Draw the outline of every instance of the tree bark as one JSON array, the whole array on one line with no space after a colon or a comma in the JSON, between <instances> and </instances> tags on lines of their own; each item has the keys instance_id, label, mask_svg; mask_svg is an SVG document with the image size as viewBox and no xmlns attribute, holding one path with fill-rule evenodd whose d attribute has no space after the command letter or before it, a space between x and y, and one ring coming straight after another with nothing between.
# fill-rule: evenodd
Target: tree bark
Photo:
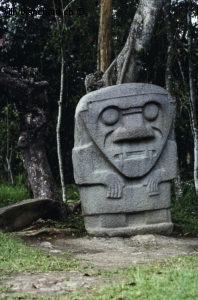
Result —
<instances>
[{"instance_id":1,"label":"tree bark","mask_svg":"<svg viewBox=\"0 0 198 300\"><path fill-rule=\"evenodd\" d=\"M60 86L60 94L58 104L58 113L56 130L57 146L57 151L59 166L59 172L61 181L62 193L63 202L66 202L67 200L65 183L64 176L63 163L61 147L61 138L60 134L62 118L62 107L63 99L64 81L64 55L63 48L61 48L61 67Z\"/></svg>"},{"instance_id":2,"label":"tree bark","mask_svg":"<svg viewBox=\"0 0 198 300\"><path fill-rule=\"evenodd\" d=\"M61 201L61 198L57 190L52 174L47 158L44 143L44 133L46 124L46 120L43 109L43 105L45 101L45 90L48 83L45 81L35 81L35 74L34 69L25 67L20 70L15 70L0 63L0 84L1 90L5 92L15 103L19 116L20 136L18 141L18 145L20 149L25 170L27 171L28 178L33 194L34 198L39 198L43 199L46 198Z\"/></svg>"},{"instance_id":3,"label":"tree bark","mask_svg":"<svg viewBox=\"0 0 198 300\"><path fill-rule=\"evenodd\" d=\"M188 1L187 21L188 31L188 56L189 76L189 86L190 92L189 90L190 98L189 96L190 103L191 121L191 125L193 133L194 145L194 181L196 193L198 194L198 128L197 113L196 100L196 96L193 69L193 47L192 30L192 26L191 5L191 1Z\"/></svg>"},{"instance_id":4,"label":"tree bark","mask_svg":"<svg viewBox=\"0 0 198 300\"><path fill-rule=\"evenodd\" d=\"M46 122L45 116L43 110L37 107L35 107L30 109L30 111L24 114L21 113L21 117L20 118L22 122L18 144L22 156L23 164L28 176L28 180L30 184L33 194L34 198L45 199L61 200L60 196L56 187L49 164L47 158L45 149L44 138L44 134Z\"/></svg>"},{"instance_id":5,"label":"tree bark","mask_svg":"<svg viewBox=\"0 0 198 300\"><path fill-rule=\"evenodd\" d=\"M173 92L173 74L172 70L174 59L174 45L173 36L171 30L170 12L171 4L171 0L167 0L165 5L164 8L165 20L167 28L167 37L168 43L167 56L166 69L165 76L166 88L170 93L171 95Z\"/></svg>"},{"instance_id":6,"label":"tree bark","mask_svg":"<svg viewBox=\"0 0 198 300\"><path fill-rule=\"evenodd\" d=\"M165 76L166 88L170 94L174 97L174 84L173 86L174 81L173 74L174 54L174 41L173 36L171 30L170 11L171 7L171 0L167 0L165 6L164 5L165 20L167 28L167 37L168 43L167 56L166 69ZM177 201L180 201L182 198L182 193L181 180L178 161L177 164L177 176L174 181L174 190L175 196ZM174 121L174 128L175 126L175 119Z\"/></svg>"},{"instance_id":7,"label":"tree bark","mask_svg":"<svg viewBox=\"0 0 198 300\"><path fill-rule=\"evenodd\" d=\"M111 27L112 19L112 0L101 0L100 18L99 35L99 70L103 72L107 71L106 70L109 66L111 62L112 58L112 25Z\"/></svg>"},{"instance_id":8,"label":"tree bark","mask_svg":"<svg viewBox=\"0 0 198 300\"><path fill-rule=\"evenodd\" d=\"M109 85L123 83L131 82L135 82L138 80L138 76L142 66L142 59L145 54L148 47L151 39L158 14L164 0L140 0L140 2L134 17L129 33L126 43L122 50L118 56L113 62L104 75L103 78L106 86Z\"/></svg>"},{"instance_id":9,"label":"tree bark","mask_svg":"<svg viewBox=\"0 0 198 300\"><path fill-rule=\"evenodd\" d=\"M117 57L111 64L102 76L102 73L98 78L98 72L90 74L86 77L85 82L86 91L89 92L107 86L123 83L133 82L137 82L140 71L142 67L142 61L150 42L153 32L154 27L156 23L157 17L162 6L163 0L140 0L139 5L135 14L129 33L127 40L123 48L120 53Z\"/></svg>"},{"instance_id":10,"label":"tree bark","mask_svg":"<svg viewBox=\"0 0 198 300\"><path fill-rule=\"evenodd\" d=\"M62 36L64 29L66 29L67 25L66 24L66 18L65 11L77 0L72 0L64 7L63 1L59 2L61 3L62 15L60 20L58 20L58 16L56 14L55 16L56 24L56 28L58 32L59 36L60 50L61 65L60 84L60 89L58 105L58 112L56 130L57 151L58 160L59 166L59 171L61 183L62 193L63 202L66 202L67 200L65 181L64 177L63 160L61 148L61 132L62 112L63 99L64 85L64 76L65 66L64 47L63 36ZM53 1L54 12L55 10L56 12L56 5L54 0Z\"/></svg>"}]
</instances>

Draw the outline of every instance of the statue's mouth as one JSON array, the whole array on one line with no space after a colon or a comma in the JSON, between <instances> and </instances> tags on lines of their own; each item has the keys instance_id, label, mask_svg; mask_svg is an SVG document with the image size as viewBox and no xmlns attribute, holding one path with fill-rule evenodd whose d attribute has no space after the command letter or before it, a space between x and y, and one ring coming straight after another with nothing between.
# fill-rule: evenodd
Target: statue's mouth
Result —
<instances>
[{"instance_id":1,"label":"statue's mouth","mask_svg":"<svg viewBox=\"0 0 198 300\"><path fill-rule=\"evenodd\" d=\"M147 159L151 159L155 157L157 155L156 150L138 150L140 151L135 151L125 152L114 155L114 159L117 161L130 160L136 160Z\"/></svg>"}]
</instances>

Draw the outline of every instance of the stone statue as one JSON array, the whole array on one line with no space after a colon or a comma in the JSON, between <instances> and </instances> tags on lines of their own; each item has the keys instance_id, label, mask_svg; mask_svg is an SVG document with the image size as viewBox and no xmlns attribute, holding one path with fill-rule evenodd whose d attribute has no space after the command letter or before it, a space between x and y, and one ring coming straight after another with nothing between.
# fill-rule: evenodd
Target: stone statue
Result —
<instances>
[{"instance_id":1,"label":"stone statue","mask_svg":"<svg viewBox=\"0 0 198 300\"><path fill-rule=\"evenodd\" d=\"M171 181L176 175L176 167L177 157L173 131L174 109L174 104L173 100L166 90L158 86L138 83L129 83L103 88L85 95L77 105L75 119L75 145L72 153L75 180L79 188L86 229L90 234L98 236L128 236L141 233L158 233L167 234L171 233L173 225L171 221L170 206L170 197Z\"/></svg>"}]
</instances>

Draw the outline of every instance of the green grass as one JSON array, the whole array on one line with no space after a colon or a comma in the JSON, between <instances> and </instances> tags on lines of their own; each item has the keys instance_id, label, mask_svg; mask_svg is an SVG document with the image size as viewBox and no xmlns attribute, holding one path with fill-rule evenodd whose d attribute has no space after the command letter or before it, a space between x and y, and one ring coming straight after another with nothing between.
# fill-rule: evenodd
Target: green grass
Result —
<instances>
[{"instance_id":1,"label":"green grass","mask_svg":"<svg viewBox=\"0 0 198 300\"><path fill-rule=\"evenodd\" d=\"M183 299L185 300L198 299L198 289L197 285L198 279L198 255L192 256L183 256L172 258L164 259L138 266L130 266L126 268L116 268L100 269L92 267L89 276L98 277L111 280L109 283L97 286L93 286L88 289L80 290L73 292L61 294L58 296L53 296L53 299L61 300L62 299L74 300L83 299L96 299L107 300L111 299L120 300L128 299L153 300L174 300ZM20 239L13 239L13 234L5 234L0 232L0 269L1 279L5 279L12 275L22 272L36 273L39 272L53 272L71 270L77 270L80 272L85 273L86 268L79 265L77 261L66 258L52 256L44 252L33 247L26 246ZM14 294L11 289L1 284L0 286L0 299L41 299L45 300L50 299L49 296L39 295ZM5 298L1 298L2 293L9 294Z\"/></svg>"},{"instance_id":2,"label":"green grass","mask_svg":"<svg viewBox=\"0 0 198 300\"><path fill-rule=\"evenodd\" d=\"M42 251L35 248L26 246L21 240L17 239L13 239L11 234L5 234L0 231L0 271L1 277L6 276L12 273L15 273L27 271L32 273L46 271L64 271L68 269L73 268L77 266L77 261L69 259L68 260L49 255Z\"/></svg>"},{"instance_id":3,"label":"green grass","mask_svg":"<svg viewBox=\"0 0 198 300\"><path fill-rule=\"evenodd\" d=\"M124 299L157 300L175 300L182 299L187 300L198 299L198 289L197 285L198 279L198 256L172 258L150 264L140 267L133 267L122 269L105 271L102 275L113 279L114 283L113 283L98 287L94 287L87 293L79 291L72 294L67 299L71 300L78 299L96 299L107 300L111 299L118 300ZM58 298L63 300L64 298Z\"/></svg>"},{"instance_id":4,"label":"green grass","mask_svg":"<svg viewBox=\"0 0 198 300\"><path fill-rule=\"evenodd\" d=\"M28 190L25 186L14 186L0 185L0 207L3 207L21 201L25 199L29 199L30 198L30 194Z\"/></svg>"},{"instance_id":5,"label":"green grass","mask_svg":"<svg viewBox=\"0 0 198 300\"><path fill-rule=\"evenodd\" d=\"M31 198L31 194L29 189L27 187L24 182L24 179L22 175L20 177L20 175L15 178L15 182L13 185L10 183L3 181L1 177L0 190L0 207L2 207L13 204L20 201Z\"/></svg>"},{"instance_id":6,"label":"green grass","mask_svg":"<svg viewBox=\"0 0 198 300\"><path fill-rule=\"evenodd\" d=\"M13 204L20 201L31 198L31 193L30 191L24 183L24 180L20 178L22 177L20 176L19 175L17 179L16 177L16 183L13 185L10 183L2 181L0 184L0 207L2 207ZM66 187L68 203L75 202L79 200L79 193L76 185L74 184L68 184Z\"/></svg>"},{"instance_id":7,"label":"green grass","mask_svg":"<svg viewBox=\"0 0 198 300\"><path fill-rule=\"evenodd\" d=\"M142 266L132 266L127 268L113 269L95 269L90 276L99 276L111 280L110 283L100 286L94 286L88 289L67 293L60 294L59 296L53 296L53 299L60 300L66 299L71 300L76 300L80 299L85 300L92 299L107 300L111 299L118 300L138 299L143 300L176 300L181 299L185 300L198 299L198 290L197 286L198 278L198 255L194 256L183 256L175 258L171 258L158 261L152 263L146 263ZM71 261L47 255L40 251L26 246L20 241L12 239L10 235L0 233L0 238L1 242L0 247L0 273L6 275L13 273L25 272L59 271L71 269L78 269L83 273L83 269L77 265L76 261ZM52 299L48 296L38 295L16 294L12 295L13 291L5 286L0 286L0 293L6 293L10 295L5 299L44 299L42 300Z\"/></svg>"}]
</instances>

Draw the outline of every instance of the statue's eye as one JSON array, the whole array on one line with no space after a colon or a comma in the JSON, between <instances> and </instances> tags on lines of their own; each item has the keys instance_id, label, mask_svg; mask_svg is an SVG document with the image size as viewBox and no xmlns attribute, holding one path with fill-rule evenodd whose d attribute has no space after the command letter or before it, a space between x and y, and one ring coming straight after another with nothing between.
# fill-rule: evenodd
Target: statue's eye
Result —
<instances>
[{"instance_id":1,"label":"statue's eye","mask_svg":"<svg viewBox=\"0 0 198 300\"><path fill-rule=\"evenodd\" d=\"M157 104L152 102L151 103L147 103L144 108L143 112L145 119L147 119L149 121L154 121L157 117L159 112L159 108Z\"/></svg>"},{"instance_id":2,"label":"statue's eye","mask_svg":"<svg viewBox=\"0 0 198 300\"><path fill-rule=\"evenodd\" d=\"M112 125L116 123L119 119L120 115L119 109L115 107L109 107L105 109L102 113L101 118L103 123L107 125Z\"/></svg>"}]
</instances>

